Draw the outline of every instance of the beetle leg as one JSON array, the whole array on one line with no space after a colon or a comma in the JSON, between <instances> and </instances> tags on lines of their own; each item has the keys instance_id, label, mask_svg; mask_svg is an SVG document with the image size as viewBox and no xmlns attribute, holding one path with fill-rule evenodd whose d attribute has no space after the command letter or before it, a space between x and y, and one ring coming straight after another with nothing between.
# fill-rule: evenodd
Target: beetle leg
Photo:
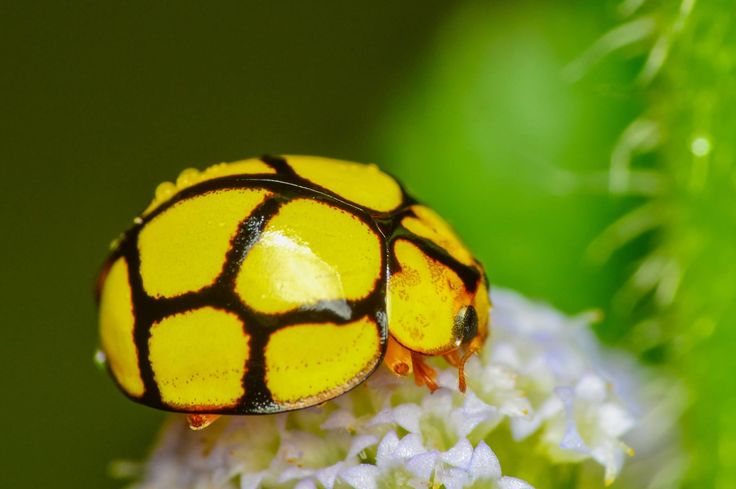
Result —
<instances>
[{"instance_id":1,"label":"beetle leg","mask_svg":"<svg viewBox=\"0 0 736 489\"><path fill-rule=\"evenodd\" d=\"M466 392L466 385L465 372L464 368L466 363L472 355L480 351L483 344L484 338L476 336L467 346L464 354L460 361L458 368L458 387L461 392Z\"/></svg>"},{"instance_id":2,"label":"beetle leg","mask_svg":"<svg viewBox=\"0 0 736 489\"><path fill-rule=\"evenodd\" d=\"M413 367L415 382L417 386L426 385L432 393L439 388L435 381L436 377L436 371L426 363L422 355L412 351L411 356Z\"/></svg>"},{"instance_id":3,"label":"beetle leg","mask_svg":"<svg viewBox=\"0 0 736 489\"><path fill-rule=\"evenodd\" d=\"M442 355L446 362L453 367L459 368L462 364L462 358L459 354L459 350L456 349L452 351Z\"/></svg>"},{"instance_id":4,"label":"beetle leg","mask_svg":"<svg viewBox=\"0 0 736 489\"><path fill-rule=\"evenodd\" d=\"M391 336L389 335L386 353L384 357L384 361L387 367L395 374L401 376L405 376L412 373L412 358L411 351L406 348L399 343Z\"/></svg>"},{"instance_id":5,"label":"beetle leg","mask_svg":"<svg viewBox=\"0 0 736 489\"><path fill-rule=\"evenodd\" d=\"M196 431L201 430L207 427L216 421L221 415L215 414L188 414L186 417L189 428Z\"/></svg>"}]
</instances>

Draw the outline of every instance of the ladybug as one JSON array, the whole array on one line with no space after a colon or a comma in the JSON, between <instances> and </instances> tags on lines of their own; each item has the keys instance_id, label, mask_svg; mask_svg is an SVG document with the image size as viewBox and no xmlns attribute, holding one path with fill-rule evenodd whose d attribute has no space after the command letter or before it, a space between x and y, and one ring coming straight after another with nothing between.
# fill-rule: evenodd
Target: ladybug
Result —
<instances>
[{"instance_id":1,"label":"ladybug","mask_svg":"<svg viewBox=\"0 0 736 489\"><path fill-rule=\"evenodd\" d=\"M425 359L439 355L458 368L459 388L465 390L463 365L470 355L479 351L488 333L488 283L482 267L441 217L409 196L400 184L376 166L310 156L265 156L259 159L219 164L202 171L184 170L175 182L159 184L153 202L114 244L97 282L100 340L107 367L120 389L133 400L158 409L187 413L190 428L201 429L223 414L261 414L282 412L317 405L342 394L364 381L383 361L395 375L413 375L416 383L436 390L435 372Z\"/></svg>"}]
</instances>

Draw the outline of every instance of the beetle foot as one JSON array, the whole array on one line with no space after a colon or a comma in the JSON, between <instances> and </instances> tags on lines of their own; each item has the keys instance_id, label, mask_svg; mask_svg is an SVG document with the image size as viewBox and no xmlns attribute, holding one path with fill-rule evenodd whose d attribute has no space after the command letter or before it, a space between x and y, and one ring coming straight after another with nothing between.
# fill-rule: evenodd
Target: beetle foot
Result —
<instances>
[{"instance_id":1,"label":"beetle foot","mask_svg":"<svg viewBox=\"0 0 736 489\"><path fill-rule=\"evenodd\" d=\"M435 369L428 365L421 354L415 352L411 352L411 356L415 381L417 386L426 385L432 393L437 390L438 386L436 382L436 373Z\"/></svg>"},{"instance_id":2,"label":"beetle foot","mask_svg":"<svg viewBox=\"0 0 736 489\"><path fill-rule=\"evenodd\" d=\"M188 414L186 417L189 428L196 431L204 429L216 421L221 415L215 414Z\"/></svg>"}]
</instances>

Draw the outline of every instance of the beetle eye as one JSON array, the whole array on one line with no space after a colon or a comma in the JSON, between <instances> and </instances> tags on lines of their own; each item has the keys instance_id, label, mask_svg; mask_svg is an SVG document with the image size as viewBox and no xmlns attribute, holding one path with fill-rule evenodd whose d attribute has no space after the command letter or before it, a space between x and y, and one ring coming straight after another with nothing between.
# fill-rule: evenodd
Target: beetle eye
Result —
<instances>
[{"instance_id":1,"label":"beetle eye","mask_svg":"<svg viewBox=\"0 0 736 489\"><path fill-rule=\"evenodd\" d=\"M478 335L478 315L473 305L462 307L455 318L454 325L454 332L460 343L467 343Z\"/></svg>"}]
</instances>

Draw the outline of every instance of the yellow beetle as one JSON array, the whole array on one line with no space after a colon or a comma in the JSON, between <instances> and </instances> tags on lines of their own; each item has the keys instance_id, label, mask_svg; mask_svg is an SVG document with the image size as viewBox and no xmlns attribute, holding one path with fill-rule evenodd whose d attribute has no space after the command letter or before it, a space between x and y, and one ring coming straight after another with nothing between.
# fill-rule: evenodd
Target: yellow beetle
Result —
<instances>
[{"instance_id":1,"label":"yellow beetle","mask_svg":"<svg viewBox=\"0 0 736 489\"><path fill-rule=\"evenodd\" d=\"M435 372L425 361L426 356L442 355L459 369L459 386L464 391L463 365L469 356L479 350L487 334L489 304L484 269L437 214L409 197L398 182L375 166L308 156L267 157L217 165L202 171L184 170L175 183L161 183L151 204L115 244L97 283L101 345L109 370L122 391L134 400L155 408L187 413L192 429L208 426L219 414L257 414L281 412L316 405L346 392L366 379L383 360L396 375L414 374L416 383L436 390Z\"/></svg>"}]
</instances>

